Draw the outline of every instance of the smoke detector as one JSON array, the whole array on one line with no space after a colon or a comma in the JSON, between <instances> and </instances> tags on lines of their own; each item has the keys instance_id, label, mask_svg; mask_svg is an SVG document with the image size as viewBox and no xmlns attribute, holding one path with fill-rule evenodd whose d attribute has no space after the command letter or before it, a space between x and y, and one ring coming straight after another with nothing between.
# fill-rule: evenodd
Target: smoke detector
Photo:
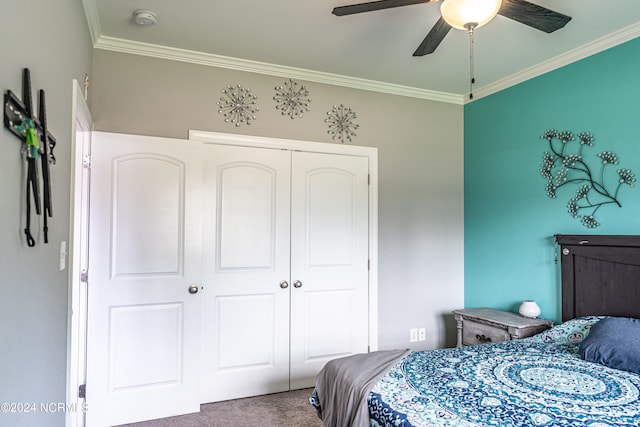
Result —
<instances>
[{"instance_id":1,"label":"smoke detector","mask_svg":"<svg viewBox=\"0 0 640 427\"><path fill-rule=\"evenodd\" d=\"M146 10L137 10L133 12L133 18L136 24L143 26L151 26L156 24L158 20L157 15L153 12Z\"/></svg>"}]
</instances>

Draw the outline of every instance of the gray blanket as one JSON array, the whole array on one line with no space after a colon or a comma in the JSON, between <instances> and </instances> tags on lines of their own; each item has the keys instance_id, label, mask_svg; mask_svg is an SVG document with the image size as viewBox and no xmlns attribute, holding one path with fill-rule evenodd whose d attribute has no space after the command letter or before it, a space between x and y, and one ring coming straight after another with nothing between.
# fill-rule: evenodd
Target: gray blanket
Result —
<instances>
[{"instance_id":1,"label":"gray blanket","mask_svg":"<svg viewBox=\"0 0 640 427\"><path fill-rule=\"evenodd\" d=\"M317 376L315 389L318 396L320 407L319 415L325 427L369 427L369 413L367 403L367 397L375 384L395 363L408 354L411 350L390 350L388 351L380 351L364 354L358 354L333 360L327 363Z\"/></svg>"}]
</instances>

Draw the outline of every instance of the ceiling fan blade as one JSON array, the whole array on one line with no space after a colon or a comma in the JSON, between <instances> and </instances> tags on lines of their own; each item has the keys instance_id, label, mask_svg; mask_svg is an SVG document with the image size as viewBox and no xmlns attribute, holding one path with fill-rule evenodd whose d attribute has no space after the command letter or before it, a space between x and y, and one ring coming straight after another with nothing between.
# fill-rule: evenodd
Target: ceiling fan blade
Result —
<instances>
[{"instance_id":1,"label":"ceiling fan blade","mask_svg":"<svg viewBox=\"0 0 640 427\"><path fill-rule=\"evenodd\" d=\"M344 6L336 7L333 9L332 13L337 16L341 16L384 9L410 5L423 3L427 3L438 0L380 0Z\"/></svg>"},{"instance_id":2,"label":"ceiling fan blade","mask_svg":"<svg viewBox=\"0 0 640 427\"><path fill-rule=\"evenodd\" d=\"M539 30L550 33L564 27L572 18L568 16L529 2L524 0L502 0L502 5L498 14Z\"/></svg>"},{"instance_id":3,"label":"ceiling fan blade","mask_svg":"<svg viewBox=\"0 0 640 427\"><path fill-rule=\"evenodd\" d=\"M447 24L441 16L439 19L413 54L413 56L423 56L434 52L439 45L452 27L448 23Z\"/></svg>"}]
</instances>

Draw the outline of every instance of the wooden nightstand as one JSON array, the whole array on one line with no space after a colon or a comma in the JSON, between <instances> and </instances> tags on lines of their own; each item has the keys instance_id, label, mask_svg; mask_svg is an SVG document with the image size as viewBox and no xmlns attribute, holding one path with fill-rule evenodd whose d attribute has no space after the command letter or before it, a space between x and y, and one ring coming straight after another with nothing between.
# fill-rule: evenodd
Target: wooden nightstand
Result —
<instances>
[{"instance_id":1,"label":"wooden nightstand","mask_svg":"<svg viewBox=\"0 0 640 427\"><path fill-rule=\"evenodd\" d=\"M519 339L532 336L547 329L553 325L553 321L537 318L533 319L520 316L519 314L487 308L470 308L472 309L453 310L457 324L457 347L461 347L464 345L472 345Z\"/></svg>"}]
</instances>

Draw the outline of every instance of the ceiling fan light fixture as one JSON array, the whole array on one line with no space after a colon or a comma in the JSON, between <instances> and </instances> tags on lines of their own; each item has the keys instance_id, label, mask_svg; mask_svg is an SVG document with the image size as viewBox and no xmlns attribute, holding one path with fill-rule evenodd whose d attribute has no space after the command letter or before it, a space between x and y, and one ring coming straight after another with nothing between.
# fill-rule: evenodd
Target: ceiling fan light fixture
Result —
<instances>
[{"instance_id":1,"label":"ceiling fan light fixture","mask_svg":"<svg viewBox=\"0 0 640 427\"><path fill-rule=\"evenodd\" d=\"M468 30L470 26L474 28L477 28L487 23L496 16L501 6L502 0L444 0L441 5L441 14L443 18L451 27L463 30Z\"/></svg>"}]
</instances>

